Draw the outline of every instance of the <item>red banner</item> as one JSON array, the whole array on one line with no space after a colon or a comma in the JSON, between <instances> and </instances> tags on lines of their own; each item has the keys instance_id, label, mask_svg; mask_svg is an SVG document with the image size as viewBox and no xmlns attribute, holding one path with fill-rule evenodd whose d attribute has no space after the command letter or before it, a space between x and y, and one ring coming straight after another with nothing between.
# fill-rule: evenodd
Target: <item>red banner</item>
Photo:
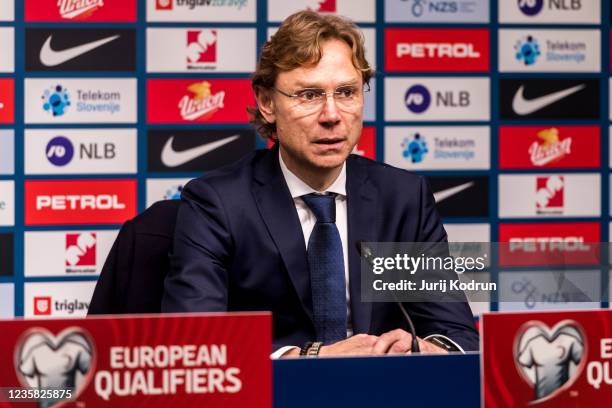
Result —
<instances>
[{"instance_id":1,"label":"red banner","mask_svg":"<svg viewBox=\"0 0 612 408\"><path fill-rule=\"evenodd\" d=\"M6 78L0 78L0 123L7 124L14 122L14 80Z\"/></svg>"},{"instance_id":2,"label":"red banner","mask_svg":"<svg viewBox=\"0 0 612 408\"><path fill-rule=\"evenodd\" d=\"M385 70L389 72L489 72L489 30L485 29L399 29L391 28L385 30Z\"/></svg>"},{"instance_id":3,"label":"red banner","mask_svg":"<svg viewBox=\"0 0 612 408\"><path fill-rule=\"evenodd\" d=\"M25 0L25 21L29 22L136 22L136 0Z\"/></svg>"},{"instance_id":4,"label":"red banner","mask_svg":"<svg viewBox=\"0 0 612 408\"><path fill-rule=\"evenodd\" d=\"M499 164L501 169L532 169L563 168L598 168L600 164L600 130L598 126L502 126L499 130Z\"/></svg>"},{"instance_id":5,"label":"red banner","mask_svg":"<svg viewBox=\"0 0 612 408\"><path fill-rule=\"evenodd\" d=\"M81 319L22 321L1 321L0 360L5 363L0 373L0 380L5 395L0 395L0 401L8 401L16 388L34 390L45 387L60 391L71 389L71 406L153 407L186 406L272 408L272 369L270 356L272 339L271 315L267 313L234 313L230 314L194 314L179 316L141 317L118 316ZM46 404L56 404L59 400L45 397ZM48 406L21 402L22 407ZM12 398L11 402L24 401L19 398Z\"/></svg>"},{"instance_id":6,"label":"red banner","mask_svg":"<svg viewBox=\"0 0 612 408\"><path fill-rule=\"evenodd\" d=\"M594 407L607 406L612 397L612 382L610 372L610 363L612 356L612 311L601 311L529 313L486 313L481 317L482 375L483 403L485 407Z\"/></svg>"},{"instance_id":7,"label":"red banner","mask_svg":"<svg viewBox=\"0 0 612 408\"><path fill-rule=\"evenodd\" d=\"M596 264L600 262L599 255L600 225L596 222L579 222L575 223L533 223L499 224L499 242L508 243L500 246L499 260L500 266L527 266Z\"/></svg>"},{"instance_id":8,"label":"red banner","mask_svg":"<svg viewBox=\"0 0 612 408\"><path fill-rule=\"evenodd\" d=\"M25 225L88 224L120 224L136 215L137 211L137 189L136 180L84 180L50 181L26 180L25 185Z\"/></svg>"},{"instance_id":9,"label":"red banner","mask_svg":"<svg viewBox=\"0 0 612 408\"><path fill-rule=\"evenodd\" d=\"M255 105L255 101L251 88L249 80L245 79L148 79L147 84L147 123L249 123L247 107Z\"/></svg>"}]
</instances>

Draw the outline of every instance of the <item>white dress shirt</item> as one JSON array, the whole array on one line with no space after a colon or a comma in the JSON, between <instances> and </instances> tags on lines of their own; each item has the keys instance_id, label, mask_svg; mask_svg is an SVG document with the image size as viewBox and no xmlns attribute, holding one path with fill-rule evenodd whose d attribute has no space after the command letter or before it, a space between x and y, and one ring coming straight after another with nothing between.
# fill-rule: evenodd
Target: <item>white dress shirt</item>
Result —
<instances>
[{"instance_id":1,"label":"white dress shirt","mask_svg":"<svg viewBox=\"0 0 612 408\"><path fill-rule=\"evenodd\" d=\"M350 301L348 263L348 250L347 243L348 239L347 216L346 175L346 163L344 163L339 175L329 188L324 191L317 191L309 186L288 169L282 158L279 150L279 160L282 173L287 184L295 205L302 229L305 245L307 247L310 236L317 220L314 214L301 197L305 195L313 193L318 194L335 193L336 219L336 225L340 235L343 253L345 280L345 288L347 312L347 337L352 336L352 330L350 310ZM281 348L272 354L272 358L278 358L291 349L300 347L294 346L286 346Z\"/></svg>"}]
</instances>

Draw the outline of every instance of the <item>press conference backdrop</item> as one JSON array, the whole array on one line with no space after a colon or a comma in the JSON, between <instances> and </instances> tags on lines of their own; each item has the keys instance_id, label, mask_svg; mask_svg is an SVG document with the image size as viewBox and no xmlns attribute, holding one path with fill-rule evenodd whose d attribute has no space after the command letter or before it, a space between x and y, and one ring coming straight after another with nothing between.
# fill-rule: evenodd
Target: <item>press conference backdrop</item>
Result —
<instances>
[{"instance_id":1,"label":"press conference backdrop","mask_svg":"<svg viewBox=\"0 0 612 408\"><path fill-rule=\"evenodd\" d=\"M530 239L594 242L609 240L610 232L610 1L584 0L319 0L0 0L0 317L84 316L99 272L122 223L159 199L177 199L186 180L234 161L257 147L267 146L249 126L246 108L254 103L248 77L254 69L261 45L287 15L305 8L344 15L356 21L364 32L368 58L377 71L366 99L364 132L355 153L427 175L451 241L520 241ZM495 278L517 302L507 306L526 310L594 306L590 304L570 304L547 271L535 269L516 275L501 273ZM596 287L608 289L608 270L586 272ZM475 311L505 309L505 304L489 303L475 305Z\"/></svg>"}]
</instances>

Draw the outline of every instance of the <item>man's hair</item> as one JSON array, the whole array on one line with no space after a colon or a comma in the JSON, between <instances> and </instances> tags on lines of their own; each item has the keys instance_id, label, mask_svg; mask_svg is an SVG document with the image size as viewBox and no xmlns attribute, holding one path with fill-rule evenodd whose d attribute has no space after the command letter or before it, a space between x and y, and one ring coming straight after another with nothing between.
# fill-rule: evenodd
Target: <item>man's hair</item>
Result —
<instances>
[{"instance_id":1,"label":"man's hair","mask_svg":"<svg viewBox=\"0 0 612 408\"><path fill-rule=\"evenodd\" d=\"M365 51L363 35L353 22L343 17L331 15L325 15L308 10L295 13L287 18L272 37L263 46L257 67L251 78L251 84L254 92L274 88L278 73L289 71L299 67L316 65L321 60L321 44L327 40L337 39L345 42L352 50L352 62L355 68L362 73L363 84L368 83L373 74L372 70L365 57ZM269 138L276 132L276 125L266 121L259 109L256 107L247 109L251 116L250 121L262 137Z\"/></svg>"}]
</instances>

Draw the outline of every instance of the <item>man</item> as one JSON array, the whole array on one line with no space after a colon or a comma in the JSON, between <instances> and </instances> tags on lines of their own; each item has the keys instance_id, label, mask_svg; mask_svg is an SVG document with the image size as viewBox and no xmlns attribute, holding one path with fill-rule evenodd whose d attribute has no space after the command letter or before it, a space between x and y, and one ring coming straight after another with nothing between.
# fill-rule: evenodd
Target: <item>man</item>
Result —
<instances>
[{"instance_id":1,"label":"man","mask_svg":"<svg viewBox=\"0 0 612 408\"><path fill-rule=\"evenodd\" d=\"M259 133L276 141L274 149L256 152L235 165L190 182L182 192L184 202L179 211L174 244L173 269L166 280L162 310L169 312L272 310L273 317L274 356L290 356L302 354L345 355L404 353L411 350L412 337L406 330L406 321L396 303L361 303L360 261L356 246L359 241L441 242L446 240L446 234L436 212L433 197L422 177L350 154L362 131L364 93L372 73L364 55L363 37L353 24L341 18L304 11L290 16L263 49L252 83L258 107L251 112ZM467 303L405 303L415 325L421 351L439 352L443 350L420 338L439 333L468 351L478 349L478 338Z\"/></svg>"}]
</instances>

